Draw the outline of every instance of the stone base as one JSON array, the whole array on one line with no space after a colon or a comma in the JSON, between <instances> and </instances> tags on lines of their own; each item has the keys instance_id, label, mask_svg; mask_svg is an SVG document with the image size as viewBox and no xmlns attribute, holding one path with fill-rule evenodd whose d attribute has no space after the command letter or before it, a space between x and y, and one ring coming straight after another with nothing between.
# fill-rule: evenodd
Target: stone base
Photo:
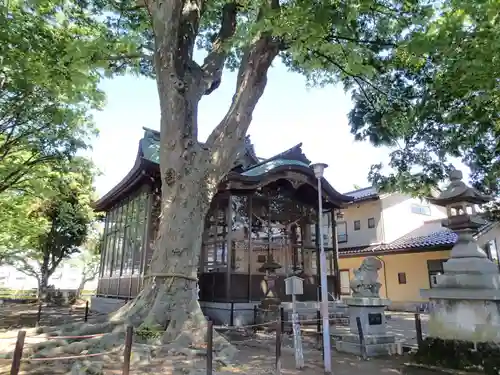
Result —
<instances>
[{"instance_id":1,"label":"stone base","mask_svg":"<svg viewBox=\"0 0 500 375\"><path fill-rule=\"evenodd\" d=\"M493 342L500 343L500 301L484 300L465 300L441 298L431 298L431 312L429 317L428 332L430 337L438 337L444 340L456 340L474 342Z\"/></svg>"},{"instance_id":2,"label":"stone base","mask_svg":"<svg viewBox=\"0 0 500 375\"><path fill-rule=\"evenodd\" d=\"M369 335L365 337L365 352L368 357L402 354L402 344L395 341L395 336L391 335ZM362 356L363 354L363 349L359 339L359 336L355 334L347 334L342 336L340 340L336 341L335 346L337 351Z\"/></svg>"},{"instance_id":3,"label":"stone base","mask_svg":"<svg viewBox=\"0 0 500 375\"><path fill-rule=\"evenodd\" d=\"M356 318L360 318L361 325L364 336L369 336L373 335L380 336L386 335L386 320L385 311L388 301L380 298L352 298L346 301L348 308L348 313L351 333L356 334L358 333L357 320Z\"/></svg>"}]
</instances>

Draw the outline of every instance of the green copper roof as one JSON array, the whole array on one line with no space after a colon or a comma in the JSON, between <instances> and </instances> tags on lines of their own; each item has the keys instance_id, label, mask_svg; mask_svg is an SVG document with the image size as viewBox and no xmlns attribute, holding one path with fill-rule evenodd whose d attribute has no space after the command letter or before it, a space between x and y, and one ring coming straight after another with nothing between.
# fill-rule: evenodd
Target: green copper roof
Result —
<instances>
[{"instance_id":1,"label":"green copper roof","mask_svg":"<svg viewBox=\"0 0 500 375\"><path fill-rule=\"evenodd\" d=\"M143 155L144 158L155 163L159 164L160 150L160 142L159 133L153 131L149 129L145 129L144 137L140 141L140 143Z\"/></svg>"},{"instance_id":2,"label":"green copper roof","mask_svg":"<svg viewBox=\"0 0 500 375\"><path fill-rule=\"evenodd\" d=\"M140 141L140 145L144 159L159 164L160 148L160 137L159 132L145 128L144 136ZM308 164L298 160L283 159L279 158L263 163L249 169L242 173L243 176L257 176L262 175L280 166L301 166L309 168Z\"/></svg>"},{"instance_id":3,"label":"green copper roof","mask_svg":"<svg viewBox=\"0 0 500 375\"><path fill-rule=\"evenodd\" d=\"M309 168L309 165L303 162L295 160L279 159L275 159L252 168L246 171L241 173L241 175L246 176L257 176L262 175L278 167L283 166L301 166Z\"/></svg>"}]
</instances>

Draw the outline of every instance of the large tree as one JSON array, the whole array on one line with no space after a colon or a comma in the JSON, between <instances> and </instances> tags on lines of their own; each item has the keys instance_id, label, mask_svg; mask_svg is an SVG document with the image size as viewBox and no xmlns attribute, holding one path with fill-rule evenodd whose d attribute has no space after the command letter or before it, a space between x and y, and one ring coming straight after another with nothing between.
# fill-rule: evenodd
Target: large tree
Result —
<instances>
[{"instance_id":1,"label":"large tree","mask_svg":"<svg viewBox=\"0 0 500 375\"><path fill-rule=\"evenodd\" d=\"M387 67L386 56L424 26L433 9L418 1L363 0L346 2L301 0L295 1L262 0L258 1L178 0L165 1L145 0L142 8L124 4L107 3L106 11L121 12L112 19L122 20L116 32L136 33L143 38L139 51L146 52L150 48L161 108L160 168L162 179L162 208L159 234L154 247L154 254L146 275L146 285L140 295L119 313L127 319L160 329L168 323L164 339L170 341L180 336L190 336L189 340L204 339L205 320L195 297L198 263L204 219L219 182L230 170L241 148L255 108L266 87L268 70L278 56L290 69L303 73L314 83L325 84L342 80L357 85L368 82ZM225 115L202 145L198 139L198 106L203 97L218 88L225 67L237 69L237 80L233 98ZM199 63L192 58L197 44L209 50L204 60Z\"/></svg>"},{"instance_id":2,"label":"large tree","mask_svg":"<svg viewBox=\"0 0 500 375\"><path fill-rule=\"evenodd\" d=\"M386 191L400 190L425 196L444 179L452 166L450 162L453 158L458 159L471 169L471 183L486 193L496 195L500 194L500 64L499 60L500 52L500 1L483 1L449 0L441 3L440 15L414 34L409 41L387 56L392 68L374 77L369 84L363 83L354 90L355 107L350 114L352 133L360 140L367 139L376 146L382 145L391 147L389 171L382 164L373 165L370 179Z\"/></svg>"},{"instance_id":3,"label":"large tree","mask_svg":"<svg viewBox=\"0 0 500 375\"><path fill-rule=\"evenodd\" d=\"M408 75L412 70L426 67L430 58L419 56L417 47L432 50L434 34L445 35L448 15L446 8L455 4L444 3L445 9L436 11L434 3L422 0L356 0L352 1L314 0L153 0L131 1L98 0L75 2L106 28L108 40L121 41L107 44L108 49L94 48L92 61L107 61L111 68L121 71L129 69L153 76L156 80L161 108L160 168L162 179L162 200L160 229L142 293L114 316L114 321L126 320L160 330L167 326L164 339L169 342L182 336L184 345L204 338L205 321L196 298L197 269L205 215L220 181L230 170L242 146L256 106L266 87L268 70L275 59L280 58L291 70L302 73L314 84L333 84L341 82L354 94L355 107L350 120L359 138L383 139L387 132L393 145L401 137L412 141L415 133L426 135L417 128L412 129L413 120L392 115L401 106L420 103L418 97L411 97L409 102L398 98L419 85L427 75ZM233 99L225 115L203 144L198 141L198 106L203 97L217 90L225 68L238 70ZM425 98L429 116L442 116L438 107L432 108L433 95ZM203 61L196 62L192 56L197 46L208 50ZM431 69L428 73L451 84L451 76L441 76ZM455 52L451 51L441 58L452 64ZM443 82L436 93L446 96ZM50 5L59 4L58 0L51 0ZM415 144L425 141L416 137Z\"/></svg>"}]
</instances>

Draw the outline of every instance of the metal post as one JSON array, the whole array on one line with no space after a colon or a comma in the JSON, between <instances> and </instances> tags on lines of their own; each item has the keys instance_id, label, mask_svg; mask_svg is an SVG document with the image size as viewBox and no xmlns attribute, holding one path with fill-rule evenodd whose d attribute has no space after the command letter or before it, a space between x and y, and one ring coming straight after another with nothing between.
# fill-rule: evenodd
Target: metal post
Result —
<instances>
[{"instance_id":1,"label":"metal post","mask_svg":"<svg viewBox=\"0 0 500 375\"><path fill-rule=\"evenodd\" d=\"M331 355L329 325L328 293L326 269L326 255L324 249L324 244L322 230L322 218L323 214L322 201L322 195L321 176L317 177L318 201L318 223L319 227L320 261L321 287L321 307L323 326L323 347L324 365L325 373L331 373Z\"/></svg>"},{"instance_id":2,"label":"metal post","mask_svg":"<svg viewBox=\"0 0 500 375\"><path fill-rule=\"evenodd\" d=\"M127 326L126 330L125 343L123 355L124 360L123 361L122 375L129 375L130 373L130 363L132 346L133 338L133 327L131 326Z\"/></svg>"},{"instance_id":3,"label":"metal post","mask_svg":"<svg viewBox=\"0 0 500 375\"><path fill-rule=\"evenodd\" d=\"M363 359L366 359L367 356L366 349L365 339L360 317L358 317L360 316L356 317L356 324L357 326L359 339L360 345L361 354Z\"/></svg>"},{"instance_id":4,"label":"metal post","mask_svg":"<svg viewBox=\"0 0 500 375\"><path fill-rule=\"evenodd\" d=\"M277 320L276 325L276 339L275 358L275 375L281 375L281 322Z\"/></svg>"},{"instance_id":5,"label":"metal post","mask_svg":"<svg viewBox=\"0 0 500 375\"><path fill-rule=\"evenodd\" d=\"M419 312L415 313L415 319L416 337L419 350L422 346L423 340L422 328L420 314Z\"/></svg>"},{"instance_id":6,"label":"metal post","mask_svg":"<svg viewBox=\"0 0 500 375\"><path fill-rule=\"evenodd\" d=\"M210 320L208 320L207 325L207 359L206 374L208 375L212 375L213 373L213 322Z\"/></svg>"}]
</instances>

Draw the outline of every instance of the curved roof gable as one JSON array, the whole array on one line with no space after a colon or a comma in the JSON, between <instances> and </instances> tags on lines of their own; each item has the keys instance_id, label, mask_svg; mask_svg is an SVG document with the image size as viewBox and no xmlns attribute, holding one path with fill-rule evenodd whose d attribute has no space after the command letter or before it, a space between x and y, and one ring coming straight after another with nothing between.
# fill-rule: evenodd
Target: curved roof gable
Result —
<instances>
[{"instance_id":1,"label":"curved roof gable","mask_svg":"<svg viewBox=\"0 0 500 375\"><path fill-rule=\"evenodd\" d=\"M310 161L303 152L301 143L294 146L287 150L267 159L261 159L257 157L248 135L245 140L244 148L235 164L235 169L228 175L228 179L235 179L247 181L257 180L267 175L279 173L284 171L293 170L305 175L314 180L314 174L310 166ZM128 174L114 187L94 204L95 210L104 210L110 207L125 194L134 188L138 184L142 183L144 178L158 170L160 159L160 133L154 129L144 128L144 134L139 143L137 157L134 165ZM323 187L329 198L342 203L350 202L355 198L339 193L329 184L327 180L323 179Z\"/></svg>"}]
</instances>

